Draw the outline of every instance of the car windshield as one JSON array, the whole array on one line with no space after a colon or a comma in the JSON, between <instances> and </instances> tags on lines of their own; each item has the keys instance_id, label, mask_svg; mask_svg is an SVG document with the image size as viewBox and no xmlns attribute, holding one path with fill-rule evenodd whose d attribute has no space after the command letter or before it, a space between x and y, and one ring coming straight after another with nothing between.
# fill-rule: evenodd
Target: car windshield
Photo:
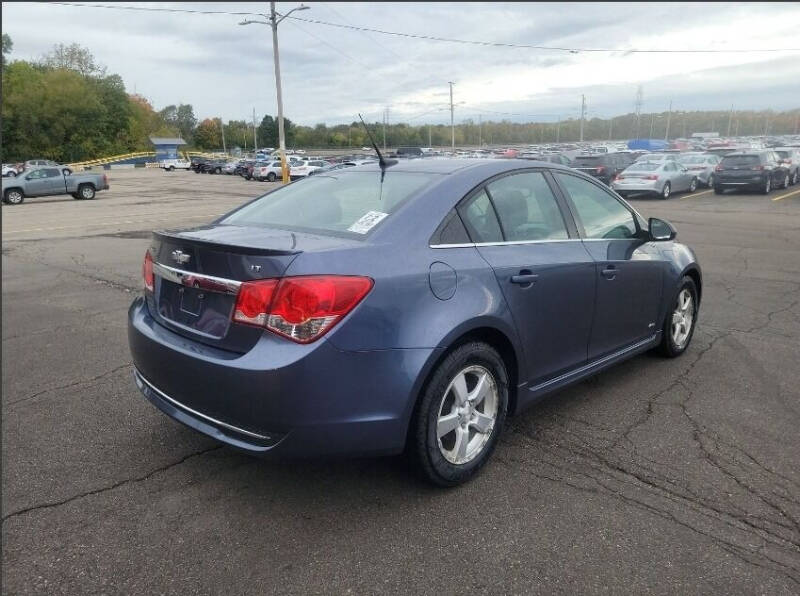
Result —
<instances>
[{"instance_id":1,"label":"car windshield","mask_svg":"<svg viewBox=\"0 0 800 596\"><path fill-rule=\"evenodd\" d=\"M628 167L626 171L653 171L659 169L662 165L658 163L648 162L634 164Z\"/></svg>"},{"instance_id":2,"label":"car windshield","mask_svg":"<svg viewBox=\"0 0 800 596\"><path fill-rule=\"evenodd\" d=\"M744 155L742 156L728 156L723 158L722 165L726 167L745 166L749 166L758 165L760 162L758 156L752 155Z\"/></svg>"},{"instance_id":3,"label":"car windshield","mask_svg":"<svg viewBox=\"0 0 800 596\"><path fill-rule=\"evenodd\" d=\"M704 156L685 156L680 158L680 163L685 164L701 164L705 163L708 158Z\"/></svg>"},{"instance_id":4,"label":"car windshield","mask_svg":"<svg viewBox=\"0 0 800 596\"><path fill-rule=\"evenodd\" d=\"M779 150L775 152L782 158L789 158L790 156L790 152L785 150Z\"/></svg>"},{"instance_id":5,"label":"car windshield","mask_svg":"<svg viewBox=\"0 0 800 596\"><path fill-rule=\"evenodd\" d=\"M377 224L398 209L400 205L425 186L437 179L439 175L434 174L387 171L383 184L379 171L361 172L338 171L334 174L320 174L299 182L288 185L266 195L235 212L223 220L222 224L269 226L301 230L340 232L362 235L367 233Z\"/></svg>"}]
</instances>

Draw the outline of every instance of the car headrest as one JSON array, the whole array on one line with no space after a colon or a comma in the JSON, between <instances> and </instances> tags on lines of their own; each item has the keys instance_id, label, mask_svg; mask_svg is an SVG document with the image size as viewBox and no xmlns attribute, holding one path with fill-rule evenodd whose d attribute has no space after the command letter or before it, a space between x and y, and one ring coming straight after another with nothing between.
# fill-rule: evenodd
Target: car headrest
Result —
<instances>
[{"instance_id":1,"label":"car headrest","mask_svg":"<svg viewBox=\"0 0 800 596\"><path fill-rule=\"evenodd\" d=\"M493 195L494 202L499 214L501 220L512 222L527 222L528 218L528 207L527 202L520 190L502 190Z\"/></svg>"}]
</instances>

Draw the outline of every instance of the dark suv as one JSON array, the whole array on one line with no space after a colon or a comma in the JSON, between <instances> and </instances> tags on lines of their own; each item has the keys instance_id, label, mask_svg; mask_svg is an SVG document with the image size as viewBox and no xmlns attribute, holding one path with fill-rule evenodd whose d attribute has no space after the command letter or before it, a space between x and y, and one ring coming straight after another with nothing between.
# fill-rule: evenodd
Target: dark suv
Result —
<instances>
[{"instance_id":1,"label":"dark suv","mask_svg":"<svg viewBox=\"0 0 800 596\"><path fill-rule=\"evenodd\" d=\"M714 177L714 190L716 194L721 194L727 189L757 190L767 195L773 188L787 188L790 183L790 170L777 153L771 150L738 153L727 154L716 167Z\"/></svg>"},{"instance_id":2,"label":"dark suv","mask_svg":"<svg viewBox=\"0 0 800 596\"><path fill-rule=\"evenodd\" d=\"M600 180L609 186L615 177L629 166L632 162L630 155L621 153L609 153L598 155L585 155L576 157L571 164L573 168L590 175Z\"/></svg>"}]
</instances>

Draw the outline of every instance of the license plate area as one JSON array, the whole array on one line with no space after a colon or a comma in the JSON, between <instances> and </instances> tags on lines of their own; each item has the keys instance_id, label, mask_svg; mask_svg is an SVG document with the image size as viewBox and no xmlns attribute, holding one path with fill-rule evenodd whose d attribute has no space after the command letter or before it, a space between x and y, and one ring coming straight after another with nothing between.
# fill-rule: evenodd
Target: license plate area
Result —
<instances>
[{"instance_id":1,"label":"license plate area","mask_svg":"<svg viewBox=\"0 0 800 596\"><path fill-rule=\"evenodd\" d=\"M157 312L165 322L175 325L184 330L189 330L202 336L214 339L222 339L228 331L235 302L235 296L193 287L184 286L159 276L157 284L158 299L157 304Z\"/></svg>"},{"instance_id":2,"label":"license plate area","mask_svg":"<svg viewBox=\"0 0 800 596\"><path fill-rule=\"evenodd\" d=\"M205 295L202 291L192 288L179 287L177 291L180 296L180 310L185 313L195 317L199 316L202 308Z\"/></svg>"}]
</instances>

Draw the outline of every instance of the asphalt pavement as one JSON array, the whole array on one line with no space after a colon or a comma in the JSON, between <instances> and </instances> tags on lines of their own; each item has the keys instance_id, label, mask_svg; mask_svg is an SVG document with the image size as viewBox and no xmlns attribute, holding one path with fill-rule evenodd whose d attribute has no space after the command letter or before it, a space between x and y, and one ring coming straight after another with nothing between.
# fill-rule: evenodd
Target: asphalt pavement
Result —
<instances>
[{"instance_id":1,"label":"asphalt pavement","mask_svg":"<svg viewBox=\"0 0 800 596\"><path fill-rule=\"evenodd\" d=\"M473 482L451 491L428 487L409 472L401 458L265 463L193 432L161 414L142 397L134 385L126 334L126 309L141 287L141 265L151 229L203 224L272 186L235 177L149 170L111 170L111 189L89 202L66 197L29 199L22 206L2 206L2 589L7 594L236 594L497 593L798 594L800 585L800 186L763 195L697 193L631 201L643 215L666 218L677 226L679 239L695 247L705 275L699 323L690 349L676 360L645 354L553 396L513 419L491 463Z\"/></svg>"}]
</instances>

